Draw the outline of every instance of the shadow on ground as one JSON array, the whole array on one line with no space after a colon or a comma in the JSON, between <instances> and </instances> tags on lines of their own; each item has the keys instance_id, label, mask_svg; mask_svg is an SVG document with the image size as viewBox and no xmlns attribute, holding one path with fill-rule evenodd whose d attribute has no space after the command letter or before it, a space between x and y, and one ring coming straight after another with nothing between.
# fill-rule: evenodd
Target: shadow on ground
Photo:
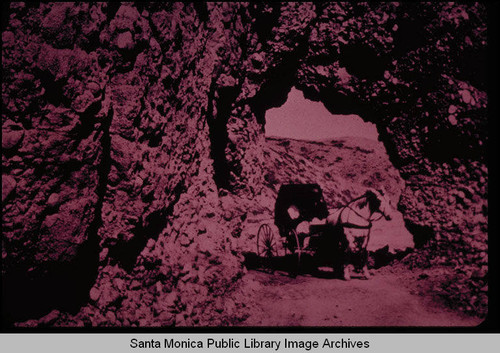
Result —
<instances>
[{"instance_id":1,"label":"shadow on ground","mask_svg":"<svg viewBox=\"0 0 500 353\"><path fill-rule=\"evenodd\" d=\"M299 263L296 254L287 254L283 256L267 257L258 256L258 255L252 252L243 253L245 259L244 264L248 270L255 270L268 273L279 272L286 272L290 277L295 277L298 275L309 275L320 278L342 278L342 274L334 271L332 265L324 262L318 262L313 256L306 254L302 255Z\"/></svg>"}]
</instances>

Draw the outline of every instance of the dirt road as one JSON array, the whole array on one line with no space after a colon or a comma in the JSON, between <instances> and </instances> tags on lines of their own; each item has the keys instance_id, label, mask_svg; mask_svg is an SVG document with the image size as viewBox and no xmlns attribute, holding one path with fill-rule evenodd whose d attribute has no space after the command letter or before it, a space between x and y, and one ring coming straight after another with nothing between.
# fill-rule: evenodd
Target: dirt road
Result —
<instances>
[{"instance_id":1,"label":"dirt road","mask_svg":"<svg viewBox=\"0 0 500 353\"><path fill-rule=\"evenodd\" d=\"M481 319L468 317L451 311L433 302L428 298L413 294L411 289L406 286L400 275L392 273L378 273L369 280L355 278L348 282L332 278L320 278L309 275L301 275L292 279L284 273L278 272L272 274L251 270L246 276L247 284L251 289L252 297L247 302L252 305L249 318L240 325L247 326L474 326L480 323Z\"/></svg>"}]
</instances>

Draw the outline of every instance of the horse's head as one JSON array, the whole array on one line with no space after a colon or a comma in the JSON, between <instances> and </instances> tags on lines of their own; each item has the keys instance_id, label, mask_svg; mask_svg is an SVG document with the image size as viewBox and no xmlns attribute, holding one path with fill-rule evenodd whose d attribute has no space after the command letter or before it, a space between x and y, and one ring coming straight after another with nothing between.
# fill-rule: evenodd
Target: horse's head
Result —
<instances>
[{"instance_id":1,"label":"horse's head","mask_svg":"<svg viewBox=\"0 0 500 353\"><path fill-rule=\"evenodd\" d=\"M392 215L393 210L389 200L386 196L384 190L376 190L371 188L367 190L366 194L369 206L371 213L375 213L377 212L382 214L387 221L392 219L391 213Z\"/></svg>"}]
</instances>

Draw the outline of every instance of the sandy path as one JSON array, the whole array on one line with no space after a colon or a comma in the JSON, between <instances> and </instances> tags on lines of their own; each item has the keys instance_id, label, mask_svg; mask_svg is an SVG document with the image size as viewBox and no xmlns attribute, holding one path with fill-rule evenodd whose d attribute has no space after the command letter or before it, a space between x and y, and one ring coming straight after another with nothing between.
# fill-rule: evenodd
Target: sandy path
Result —
<instances>
[{"instance_id":1,"label":"sandy path","mask_svg":"<svg viewBox=\"0 0 500 353\"><path fill-rule=\"evenodd\" d=\"M438 306L411 292L396 274L378 274L369 280L355 279L348 282L331 278L319 278L308 275L301 275L296 278L290 278L286 274L278 272L272 274L250 270L246 276L254 297L249 299L249 303L254 303L249 318L240 325L247 326L474 326L480 323L481 319L467 317Z\"/></svg>"}]
</instances>

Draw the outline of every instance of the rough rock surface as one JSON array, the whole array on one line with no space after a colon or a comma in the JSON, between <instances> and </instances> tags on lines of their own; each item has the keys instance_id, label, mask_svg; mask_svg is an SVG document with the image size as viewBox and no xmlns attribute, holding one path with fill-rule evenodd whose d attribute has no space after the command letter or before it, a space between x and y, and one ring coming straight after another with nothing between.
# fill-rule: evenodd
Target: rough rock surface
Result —
<instances>
[{"instance_id":1,"label":"rough rock surface","mask_svg":"<svg viewBox=\"0 0 500 353\"><path fill-rule=\"evenodd\" d=\"M398 203L409 230L421 240L421 249L407 258L408 266L445 266L451 282L442 284L443 295L471 314L485 315L487 308L487 220L488 172L485 160L487 139L486 50L486 9L482 4L424 3L339 4L283 3L259 4L235 3L136 3L11 3L2 26L2 273L5 291L3 307L8 324L33 318L24 325L107 325L111 326L222 325L239 319L238 280L243 274L242 258L234 247L238 217L246 217L232 208L243 200L257 202L265 192L265 159L262 148L265 109L283 104L292 85L304 91L307 98L321 101L334 113L356 113L376 125L393 163L407 184Z\"/></svg>"}]
</instances>

